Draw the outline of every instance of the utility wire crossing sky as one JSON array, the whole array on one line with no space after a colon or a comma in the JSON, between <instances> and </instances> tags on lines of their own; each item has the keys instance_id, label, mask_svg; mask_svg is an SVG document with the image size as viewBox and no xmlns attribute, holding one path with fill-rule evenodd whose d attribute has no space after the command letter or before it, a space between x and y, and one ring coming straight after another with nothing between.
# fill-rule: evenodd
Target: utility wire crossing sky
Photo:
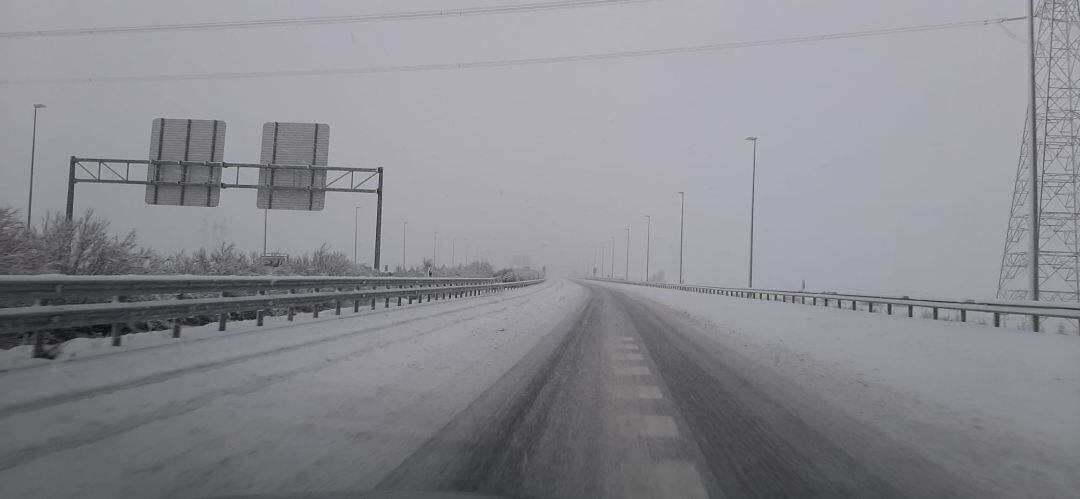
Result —
<instances>
[{"instance_id":1,"label":"utility wire crossing sky","mask_svg":"<svg viewBox=\"0 0 1080 499\"><path fill-rule=\"evenodd\" d=\"M486 68L633 58L739 49L756 47L785 45L932 31L937 31L996 25L1027 19L1021 16L918 25L781 38L664 48L564 56L461 62L345 68L205 73L195 74L176 74L67 77L12 80L0 80L0 85L131 82L249 78L263 78L332 75L348 75ZM118 31L130 28L111 28Z\"/></svg>"},{"instance_id":2,"label":"utility wire crossing sky","mask_svg":"<svg viewBox=\"0 0 1080 499\"><path fill-rule=\"evenodd\" d=\"M515 14L575 8L597 7L648 2L656 0L576 0L572 1L545 2L517 5L505 5L484 7L384 13L375 14L288 18L257 20L122 26L75 28L0 32L0 38L18 38L139 33L173 31L259 28L289 26L402 21L438 18L506 14Z\"/></svg>"}]
</instances>

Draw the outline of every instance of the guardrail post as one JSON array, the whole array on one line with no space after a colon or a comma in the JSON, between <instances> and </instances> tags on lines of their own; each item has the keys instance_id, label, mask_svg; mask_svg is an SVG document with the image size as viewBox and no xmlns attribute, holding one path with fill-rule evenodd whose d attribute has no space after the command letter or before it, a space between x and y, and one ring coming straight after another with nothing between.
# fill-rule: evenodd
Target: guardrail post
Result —
<instances>
[{"instance_id":1,"label":"guardrail post","mask_svg":"<svg viewBox=\"0 0 1080 499\"><path fill-rule=\"evenodd\" d=\"M399 306L399 308L402 304L402 297L399 295L397 298L397 306Z\"/></svg>"},{"instance_id":2,"label":"guardrail post","mask_svg":"<svg viewBox=\"0 0 1080 499\"><path fill-rule=\"evenodd\" d=\"M315 304L313 307L313 318L318 318L319 316L320 308L320 304Z\"/></svg>"},{"instance_id":3,"label":"guardrail post","mask_svg":"<svg viewBox=\"0 0 1080 499\"><path fill-rule=\"evenodd\" d=\"M907 306L908 312L908 316L909 318L913 317L913 305L909 305Z\"/></svg>"},{"instance_id":4,"label":"guardrail post","mask_svg":"<svg viewBox=\"0 0 1080 499\"><path fill-rule=\"evenodd\" d=\"M112 323L110 326L111 346L118 347L121 345L120 330L120 323ZM111 301L114 303L120 302L121 298L118 296L114 296Z\"/></svg>"},{"instance_id":5,"label":"guardrail post","mask_svg":"<svg viewBox=\"0 0 1080 499\"><path fill-rule=\"evenodd\" d=\"M354 299L353 302L354 313L359 313L360 301L359 299Z\"/></svg>"},{"instance_id":6,"label":"guardrail post","mask_svg":"<svg viewBox=\"0 0 1080 499\"><path fill-rule=\"evenodd\" d=\"M994 327L1000 327L1000 313L994 311L993 316L993 323Z\"/></svg>"},{"instance_id":7,"label":"guardrail post","mask_svg":"<svg viewBox=\"0 0 1080 499\"><path fill-rule=\"evenodd\" d=\"M371 310L375 310L376 308L376 298L373 297L371 300Z\"/></svg>"},{"instance_id":8,"label":"guardrail post","mask_svg":"<svg viewBox=\"0 0 1080 499\"><path fill-rule=\"evenodd\" d=\"M220 313L219 318L218 331L225 331L226 329L226 324L228 317L228 313Z\"/></svg>"},{"instance_id":9,"label":"guardrail post","mask_svg":"<svg viewBox=\"0 0 1080 499\"><path fill-rule=\"evenodd\" d=\"M116 347L121 346L121 324L117 323L111 323L110 328L111 346Z\"/></svg>"},{"instance_id":10,"label":"guardrail post","mask_svg":"<svg viewBox=\"0 0 1080 499\"><path fill-rule=\"evenodd\" d=\"M181 334L181 320L182 319L178 318L174 320L172 327L172 338L177 339L175 338L180 338Z\"/></svg>"},{"instance_id":11,"label":"guardrail post","mask_svg":"<svg viewBox=\"0 0 1080 499\"><path fill-rule=\"evenodd\" d=\"M33 337L34 343L32 356L35 358L47 358L48 356L45 347L45 331L41 330L37 330L33 332Z\"/></svg>"},{"instance_id":12,"label":"guardrail post","mask_svg":"<svg viewBox=\"0 0 1080 499\"><path fill-rule=\"evenodd\" d=\"M387 296L385 298L385 304L384 308L389 308L390 304L390 298L391 297Z\"/></svg>"},{"instance_id":13,"label":"guardrail post","mask_svg":"<svg viewBox=\"0 0 1080 499\"><path fill-rule=\"evenodd\" d=\"M960 321L962 322L966 322L966 311L965 309L961 309L960 312Z\"/></svg>"},{"instance_id":14,"label":"guardrail post","mask_svg":"<svg viewBox=\"0 0 1080 499\"><path fill-rule=\"evenodd\" d=\"M938 320L939 316L939 311L938 307L934 307L932 308L933 318L934 320Z\"/></svg>"},{"instance_id":15,"label":"guardrail post","mask_svg":"<svg viewBox=\"0 0 1080 499\"><path fill-rule=\"evenodd\" d=\"M341 315L341 300L335 300L335 315Z\"/></svg>"},{"instance_id":16,"label":"guardrail post","mask_svg":"<svg viewBox=\"0 0 1080 499\"><path fill-rule=\"evenodd\" d=\"M1033 315L1032 318L1033 332L1039 332L1040 327L1040 317L1037 315Z\"/></svg>"},{"instance_id":17,"label":"guardrail post","mask_svg":"<svg viewBox=\"0 0 1080 499\"><path fill-rule=\"evenodd\" d=\"M287 320L291 322L294 321L294 311L295 313L294 307L290 306L287 310Z\"/></svg>"},{"instance_id":18,"label":"guardrail post","mask_svg":"<svg viewBox=\"0 0 1080 499\"><path fill-rule=\"evenodd\" d=\"M256 311L257 326L259 327L263 326L264 322L264 310L261 309ZM257 295L264 296L266 295L265 290L259 290Z\"/></svg>"},{"instance_id":19,"label":"guardrail post","mask_svg":"<svg viewBox=\"0 0 1080 499\"><path fill-rule=\"evenodd\" d=\"M868 313L873 313L873 303L872 301L868 301Z\"/></svg>"},{"instance_id":20,"label":"guardrail post","mask_svg":"<svg viewBox=\"0 0 1080 499\"><path fill-rule=\"evenodd\" d=\"M887 315L892 315L892 305L891 303L887 303L886 306L887 311Z\"/></svg>"},{"instance_id":21,"label":"guardrail post","mask_svg":"<svg viewBox=\"0 0 1080 499\"><path fill-rule=\"evenodd\" d=\"M33 358L47 358L48 356L45 350L45 330L37 330L32 333L34 345L32 354ZM39 299L34 300L32 306L41 306L45 304L45 300L39 298Z\"/></svg>"}]
</instances>

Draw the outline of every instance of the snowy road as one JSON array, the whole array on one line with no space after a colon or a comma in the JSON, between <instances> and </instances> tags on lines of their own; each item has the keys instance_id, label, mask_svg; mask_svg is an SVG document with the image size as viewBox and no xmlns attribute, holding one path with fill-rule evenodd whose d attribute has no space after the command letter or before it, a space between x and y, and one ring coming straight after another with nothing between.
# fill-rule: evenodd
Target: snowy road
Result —
<instances>
[{"instance_id":1,"label":"snowy road","mask_svg":"<svg viewBox=\"0 0 1080 499\"><path fill-rule=\"evenodd\" d=\"M1078 431L1068 426L1078 387L1075 337L1024 335L991 337L982 355L1025 347L1056 352L1035 370L1018 369L1016 384L1003 384L992 401L980 395L977 379L999 374L1000 365L956 365L920 351L947 351L953 344L940 333L964 340L989 328L860 315L842 311L687 294L675 291L559 280L495 295L312 320L216 335L194 333L184 341L153 343L50 363L34 363L1 372L0 497L199 497L225 494L368 489L457 490L543 497L877 496L1065 496L1075 489ZM905 374L913 363L943 389L965 390L954 401ZM877 336L864 326L868 320L884 329L906 327L910 335ZM1025 413L1041 418L1038 426L998 405L1026 402ZM979 420L976 430L955 424L956 411ZM890 358L907 356L907 370L890 369ZM862 340L892 354L856 348ZM1043 388L1032 395L1029 383Z\"/></svg>"}]
</instances>

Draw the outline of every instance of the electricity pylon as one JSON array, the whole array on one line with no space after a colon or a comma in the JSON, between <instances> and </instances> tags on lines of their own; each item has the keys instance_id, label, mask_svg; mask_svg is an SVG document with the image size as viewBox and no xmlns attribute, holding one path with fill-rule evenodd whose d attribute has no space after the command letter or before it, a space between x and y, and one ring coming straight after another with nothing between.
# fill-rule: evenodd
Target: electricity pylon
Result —
<instances>
[{"instance_id":1,"label":"electricity pylon","mask_svg":"<svg viewBox=\"0 0 1080 499\"><path fill-rule=\"evenodd\" d=\"M1043 0L1035 11L1034 75L1035 79L1034 107L1035 127L1031 127L1030 106L1022 144L998 286L997 298L1012 300L1080 301L1080 153L1080 44L1080 0ZM1038 226L1038 264L1037 295L1032 295L1030 256L1032 247L1030 215L1031 155L1033 142L1037 143L1035 159L1038 172L1036 190L1039 195ZM1031 140L1031 128L1035 129L1035 141Z\"/></svg>"}]
</instances>

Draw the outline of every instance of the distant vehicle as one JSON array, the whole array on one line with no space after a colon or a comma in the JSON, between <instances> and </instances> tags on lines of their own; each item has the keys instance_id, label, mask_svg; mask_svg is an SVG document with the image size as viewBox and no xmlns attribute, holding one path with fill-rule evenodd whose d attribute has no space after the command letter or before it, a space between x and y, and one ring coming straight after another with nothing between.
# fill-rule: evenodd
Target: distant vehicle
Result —
<instances>
[{"instance_id":1,"label":"distant vehicle","mask_svg":"<svg viewBox=\"0 0 1080 499\"><path fill-rule=\"evenodd\" d=\"M278 267L284 264L289 260L289 255L282 253L269 253L261 256L260 260L264 266L274 267Z\"/></svg>"}]
</instances>

